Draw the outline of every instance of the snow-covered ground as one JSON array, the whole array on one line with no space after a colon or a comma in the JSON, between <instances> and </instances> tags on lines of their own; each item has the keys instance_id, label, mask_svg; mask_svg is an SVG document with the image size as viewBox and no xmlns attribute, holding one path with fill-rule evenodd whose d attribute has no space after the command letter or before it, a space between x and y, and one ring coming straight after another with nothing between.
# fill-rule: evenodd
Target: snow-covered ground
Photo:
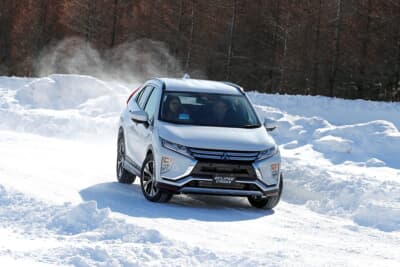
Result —
<instances>
[{"instance_id":1,"label":"snow-covered ground","mask_svg":"<svg viewBox=\"0 0 400 267\"><path fill-rule=\"evenodd\" d=\"M194 196L176 195L169 204L151 203L143 199L138 182L131 185L118 184L115 179L116 125L119 113L131 89L119 83L101 81L92 77L75 75L52 75L43 79L0 77L0 266L37 266L58 265L93 266L153 266L164 265L241 266L276 265L337 266L399 266L400 260L400 132L400 103L385 103L357 100L345 100L322 97L273 95L249 93L261 116L275 119L279 127L273 133L281 148L285 181L283 200L273 211L259 210L250 207L245 199L226 197Z\"/></svg>"}]
</instances>

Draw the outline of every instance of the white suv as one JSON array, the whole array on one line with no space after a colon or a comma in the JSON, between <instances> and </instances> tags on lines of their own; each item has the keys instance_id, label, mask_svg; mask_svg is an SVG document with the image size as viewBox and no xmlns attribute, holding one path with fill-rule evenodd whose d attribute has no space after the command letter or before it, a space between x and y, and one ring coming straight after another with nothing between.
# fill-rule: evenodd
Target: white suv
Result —
<instances>
[{"instance_id":1,"label":"white suv","mask_svg":"<svg viewBox=\"0 0 400 267\"><path fill-rule=\"evenodd\" d=\"M281 159L278 146L268 132L275 127L261 124L260 120L242 88L232 83L189 79L154 78L148 81L130 96L120 117L118 137L117 176L119 183L133 183L138 175L143 194L146 199L156 202L168 202L174 194L184 193L241 196L246 196L253 207L272 209L277 205L281 195L283 184L280 168Z\"/></svg>"}]
</instances>

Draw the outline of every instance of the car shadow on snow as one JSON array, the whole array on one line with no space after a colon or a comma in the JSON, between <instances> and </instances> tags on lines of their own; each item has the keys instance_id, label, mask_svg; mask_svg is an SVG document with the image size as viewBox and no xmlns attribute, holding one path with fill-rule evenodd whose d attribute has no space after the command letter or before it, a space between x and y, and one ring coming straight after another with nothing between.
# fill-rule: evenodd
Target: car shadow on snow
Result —
<instances>
[{"instance_id":1,"label":"car shadow on snow","mask_svg":"<svg viewBox=\"0 0 400 267\"><path fill-rule=\"evenodd\" d=\"M96 201L99 208L109 208L113 211L136 217L161 218L170 218L182 220L193 219L203 221L232 221L249 220L274 214L274 210L267 210L252 208L246 198L218 196L192 195L175 195L169 203L153 203L146 200L143 196L137 180L135 184L129 185L121 184L117 182L113 182L96 184L80 191L81 198L86 201Z\"/></svg>"}]
</instances>

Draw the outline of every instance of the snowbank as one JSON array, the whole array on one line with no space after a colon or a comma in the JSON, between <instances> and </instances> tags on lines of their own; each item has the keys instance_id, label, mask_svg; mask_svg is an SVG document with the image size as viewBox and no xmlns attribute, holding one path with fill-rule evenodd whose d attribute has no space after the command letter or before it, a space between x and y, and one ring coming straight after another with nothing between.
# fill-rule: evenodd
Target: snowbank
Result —
<instances>
[{"instance_id":1,"label":"snowbank","mask_svg":"<svg viewBox=\"0 0 400 267\"><path fill-rule=\"evenodd\" d=\"M217 255L210 251L196 247L192 247L166 238L154 229L148 229L129 223L122 219L111 217L109 209L98 209L95 201L84 202L78 205L72 205L67 203L63 205L51 205L32 198L20 192L5 188L0 183L0 228L19 229L19 238L34 237L37 241L33 250L21 251L10 244L8 249L0 248L0 255L8 251L12 258L19 259L19 263L23 259L34 259L36 263L60 265L91 266L150 266L164 264L178 266L211 264L218 266L237 263L238 257L231 255ZM251 263L251 259L240 257L240 265L244 266ZM7 259L7 263L13 261Z\"/></svg>"},{"instance_id":2,"label":"snowbank","mask_svg":"<svg viewBox=\"0 0 400 267\"><path fill-rule=\"evenodd\" d=\"M317 116L326 120L335 125L341 125L363 123L375 120L386 120L391 122L398 128L400 128L400 103L395 103L361 100L349 100L319 96L286 95L272 94L265 94L254 92L250 92L249 97L254 104L273 107L284 111L290 114L296 114L305 117L312 117Z\"/></svg>"},{"instance_id":3,"label":"snowbank","mask_svg":"<svg viewBox=\"0 0 400 267\"><path fill-rule=\"evenodd\" d=\"M0 129L20 131L48 136L73 137L90 135L109 136L115 132L118 115L124 105L129 89L119 84L112 83L108 84L93 77L81 75L67 75L55 74L45 78L29 79L16 79L3 77L0 81L4 81L4 90L0 92L0 118Z\"/></svg>"},{"instance_id":4,"label":"snowbank","mask_svg":"<svg viewBox=\"0 0 400 267\"><path fill-rule=\"evenodd\" d=\"M286 149L292 149L306 145L311 144L315 150L323 154L325 158L330 159L333 163L337 164L351 161L370 166L382 166L386 165L391 167L400 168L400 160L398 160L397 155L400 150L400 132L392 122L384 120L372 121L354 124L337 126L332 124L326 120L319 117L304 118L296 114L289 114L285 111L270 107L260 106L256 106L260 115L265 118L273 118L278 126L277 130L272 133L278 142Z\"/></svg>"},{"instance_id":5,"label":"snowbank","mask_svg":"<svg viewBox=\"0 0 400 267\"><path fill-rule=\"evenodd\" d=\"M112 89L105 84L104 82L90 76L74 75L65 75L55 74L48 77L35 79L17 90L16 97L20 104L22 106L26 108L35 108L54 109L56 110L78 108L79 105L91 99L106 95L112 95L113 93Z\"/></svg>"},{"instance_id":6,"label":"snowbank","mask_svg":"<svg viewBox=\"0 0 400 267\"><path fill-rule=\"evenodd\" d=\"M350 218L355 222L361 225L375 228L385 231L400 231L400 225L400 202L398 198L400 194L400 162L398 155L400 148L400 132L394 124L400 117L396 115L400 107L400 103L382 103L367 101L356 101L333 99L322 97L264 95L252 93L253 102L263 105L257 105L257 110L261 116L275 120L278 127L272 134L281 146L283 158L283 165L286 184L284 195L284 200L293 203L305 205L311 209L321 213ZM338 113L349 114L341 120L332 109L333 105L338 109ZM366 111L371 108L377 111L370 117ZM376 118L379 113L386 120L372 120ZM313 117L304 117L303 114L311 114ZM311 106L305 110L304 103ZM332 124L331 118L335 121L338 125ZM353 124L345 124L350 121L357 122ZM371 207L371 215L366 211Z\"/></svg>"}]
</instances>

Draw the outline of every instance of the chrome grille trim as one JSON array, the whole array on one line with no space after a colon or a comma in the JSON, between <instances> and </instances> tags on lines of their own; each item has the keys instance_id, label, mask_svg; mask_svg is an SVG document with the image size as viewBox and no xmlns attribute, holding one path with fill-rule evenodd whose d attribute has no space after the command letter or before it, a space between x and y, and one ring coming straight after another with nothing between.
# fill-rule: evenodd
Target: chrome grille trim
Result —
<instances>
[{"instance_id":1,"label":"chrome grille trim","mask_svg":"<svg viewBox=\"0 0 400 267\"><path fill-rule=\"evenodd\" d=\"M210 159L223 160L244 161L252 161L256 160L257 156L258 156L259 152L238 151L234 151L212 150L202 149L192 148L188 148L191 153L195 158L202 159Z\"/></svg>"}]
</instances>

